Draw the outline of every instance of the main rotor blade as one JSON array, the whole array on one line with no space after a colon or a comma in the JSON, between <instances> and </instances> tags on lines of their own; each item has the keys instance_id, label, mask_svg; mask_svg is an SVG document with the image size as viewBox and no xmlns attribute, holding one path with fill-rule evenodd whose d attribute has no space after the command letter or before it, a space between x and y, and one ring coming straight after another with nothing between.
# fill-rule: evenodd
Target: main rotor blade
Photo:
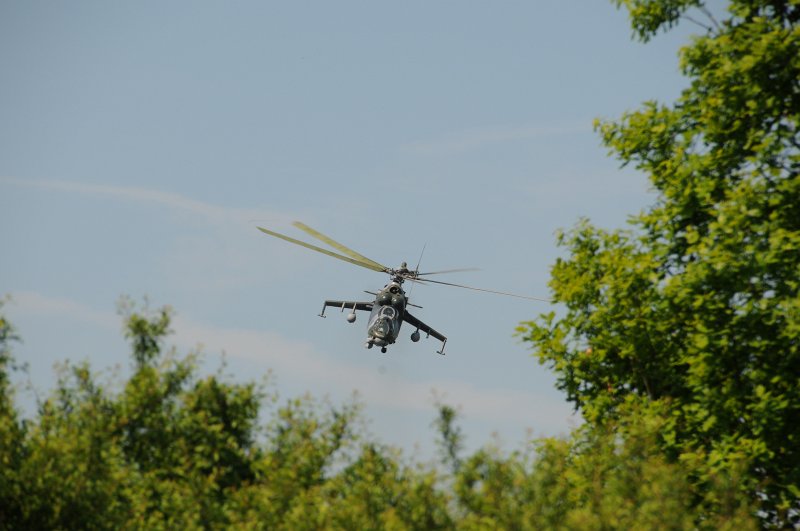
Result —
<instances>
[{"instance_id":1,"label":"main rotor blade","mask_svg":"<svg viewBox=\"0 0 800 531\"><path fill-rule=\"evenodd\" d=\"M416 281L421 282L432 283L444 285L485 292L497 294L519 298L547 302L553 302L552 300L541 298L533 297L498 291L485 289L445 282L428 279L419 279Z\"/></svg>"},{"instance_id":2,"label":"main rotor blade","mask_svg":"<svg viewBox=\"0 0 800 531\"><path fill-rule=\"evenodd\" d=\"M369 269L380 272L384 272L387 270L378 264L370 262L363 262L349 257L343 256L333 252L284 235L261 227L256 227L261 231L267 234L304 247L353 264Z\"/></svg>"},{"instance_id":3,"label":"main rotor blade","mask_svg":"<svg viewBox=\"0 0 800 531\"><path fill-rule=\"evenodd\" d=\"M390 269L385 266L360 254L327 236L306 225L298 221L296 221L292 224L299 229L307 233L313 237L329 245L355 260L366 264L370 264L375 267L380 268L375 270L387 271Z\"/></svg>"},{"instance_id":4,"label":"main rotor blade","mask_svg":"<svg viewBox=\"0 0 800 531\"><path fill-rule=\"evenodd\" d=\"M438 274L447 273L460 272L479 271L479 268L455 268L457 269L452 269L436 271L431 272L417 273L417 276L422 276Z\"/></svg>"}]
</instances>

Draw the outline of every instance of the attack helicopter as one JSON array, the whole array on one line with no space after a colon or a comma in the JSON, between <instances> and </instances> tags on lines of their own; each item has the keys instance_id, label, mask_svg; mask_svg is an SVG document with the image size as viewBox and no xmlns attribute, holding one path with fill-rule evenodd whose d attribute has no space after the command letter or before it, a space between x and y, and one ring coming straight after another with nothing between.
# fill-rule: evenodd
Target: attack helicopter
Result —
<instances>
[{"instance_id":1,"label":"attack helicopter","mask_svg":"<svg viewBox=\"0 0 800 531\"><path fill-rule=\"evenodd\" d=\"M319 316L324 318L326 309L330 307L339 308L341 312L349 310L346 320L353 324L356 320L356 311L369 312L367 331L368 336L364 346L369 349L375 346L380 347L382 353L386 353L388 346L394 343L398 337L401 326L404 322L415 328L410 337L413 342L419 342L422 332L442 342L441 349L435 352L442 355L448 338L408 312L408 307L422 308L409 302L409 298L402 286L405 281L422 284L431 283L520 298L548 302L544 299L491 290L434 280L426 277L435 274L474 270L475 269L454 269L420 273L418 264L414 270L409 269L406 262L402 262L399 268L390 268L366 257L308 226L296 220L292 225L314 238L328 245L342 254L284 235L262 227L256 227L263 233L367 269L388 274L390 278L389 282L377 292L364 291L374 297L374 301L325 300Z\"/></svg>"}]
</instances>

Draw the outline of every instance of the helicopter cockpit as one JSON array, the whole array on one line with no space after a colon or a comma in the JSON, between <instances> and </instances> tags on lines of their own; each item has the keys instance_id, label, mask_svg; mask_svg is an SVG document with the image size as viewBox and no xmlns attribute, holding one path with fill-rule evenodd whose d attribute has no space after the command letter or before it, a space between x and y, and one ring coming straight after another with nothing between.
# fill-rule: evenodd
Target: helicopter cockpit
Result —
<instances>
[{"instance_id":1,"label":"helicopter cockpit","mask_svg":"<svg viewBox=\"0 0 800 531\"><path fill-rule=\"evenodd\" d=\"M396 317L397 311L391 306L381 306L378 315L385 318L392 320Z\"/></svg>"},{"instance_id":2,"label":"helicopter cockpit","mask_svg":"<svg viewBox=\"0 0 800 531\"><path fill-rule=\"evenodd\" d=\"M390 305L375 305L372 312L368 329L371 337L388 342L393 342L399 330L399 313L396 308Z\"/></svg>"}]
</instances>

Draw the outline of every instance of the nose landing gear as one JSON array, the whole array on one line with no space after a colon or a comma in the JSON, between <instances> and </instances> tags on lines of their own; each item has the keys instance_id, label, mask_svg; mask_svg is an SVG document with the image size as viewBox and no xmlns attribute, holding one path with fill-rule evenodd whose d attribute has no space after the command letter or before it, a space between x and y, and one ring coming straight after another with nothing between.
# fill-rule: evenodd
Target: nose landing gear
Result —
<instances>
[{"instance_id":1,"label":"nose landing gear","mask_svg":"<svg viewBox=\"0 0 800 531\"><path fill-rule=\"evenodd\" d=\"M377 340L377 343L375 338L368 338L364 345L365 348L370 349L377 344L379 346L381 346L381 352L386 354L387 350L385 341L381 340Z\"/></svg>"}]
</instances>

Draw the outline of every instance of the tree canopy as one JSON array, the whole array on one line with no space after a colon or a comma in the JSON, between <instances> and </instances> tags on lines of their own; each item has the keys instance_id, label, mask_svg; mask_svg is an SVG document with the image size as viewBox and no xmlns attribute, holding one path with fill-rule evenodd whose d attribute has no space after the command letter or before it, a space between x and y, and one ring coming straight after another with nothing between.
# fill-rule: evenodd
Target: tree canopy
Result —
<instances>
[{"instance_id":1,"label":"tree canopy","mask_svg":"<svg viewBox=\"0 0 800 531\"><path fill-rule=\"evenodd\" d=\"M656 202L632 218L627 230L603 230L585 220L557 237L566 254L552 268L551 289L562 309L520 326L520 334L558 377L558 385L587 421L568 437L532 440L516 451L504 451L489 444L466 456L455 408L441 405L436 422L442 457L441 463L421 463L362 431L360 404L333 405L308 396L280 400L265 383L232 381L222 374L200 375L195 352L183 355L167 347L172 310L127 311L124 332L131 345L131 375L122 381L105 378L87 363L67 363L56 386L29 419L18 412L13 383L15 330L0 312L0 529L130 528L349 529L746 529L800 526L800 191L800 3L796 0L731 0L725 16L709 11L701 0L614 0L629 11L634 35L645 42L681 22L704 28L680 53L680 65L690 84L670 106L652 101L616 121L596 124L611 153L647 174L657 194Z\"/></svg>"},{"instance_id":2,"label":"tree canopy","mask_svg":"<svg viewBox=\"0 0 800 531\"><path fill-rule=\"evenodd\" d=\"M706 28L680 51L681 70L691 83L671 106L651 101L615 122L597 122L603 141L620 160L646 173L657 195L656 202L631 219L629 230L606 231L584 221L557 238L568 254L553 266L551 284L554 298L565 305L565 310L522 325L521 331L542 361L555 369L560 387L591 424L602 425L623 418L633 410L663 418L658 441L668 458L688 464L700 489L723 477L734 478L751 499L760 499L764 525L797 525L800 521L800 331L800 6L796 0L730 1L724 19L711 13L700 0L616 0L628 9L635 35L644 41L685 20ZM718 502L712 497L704 501L711 512Z\"/></svg>"},{"instance_id":3,"label":"tree canopy","mask_svg":"<svg viewBox=\"0 0 800 531\"><path fill-rule=\"evenodd\" d=\"M332 405L308 396L281 401L264 384L232 382L220 374L200 376L196 368L197 353L182 356L165 347L171 315L165 308L151 314L132 313L126 317L126 334L131 344L132 375L123 381L108 381L86 364L67 364L53 393L39 403L35 418L20 419L8 376L12 368L13 329L5 319L0 321L0 529L198 529L221 528L250 529L536 529L683 528L700 518L691 505L691 488L684 465L668 462L652 443L649 431L633 421L626 427L624 440L614 431L577 432L571 440L547 439L532 442L510 453L488 445L471 455L464 455L455 409L441 405L436 424L441 438L442 464L424 463L403 456L400 450L367 436L361 428L359 404ZM728 509L705 520L704 528L754 528L747 506L736 501ZM728 484L713 491L726 500L737 495Z\"/></svg>"}]
</instances>

